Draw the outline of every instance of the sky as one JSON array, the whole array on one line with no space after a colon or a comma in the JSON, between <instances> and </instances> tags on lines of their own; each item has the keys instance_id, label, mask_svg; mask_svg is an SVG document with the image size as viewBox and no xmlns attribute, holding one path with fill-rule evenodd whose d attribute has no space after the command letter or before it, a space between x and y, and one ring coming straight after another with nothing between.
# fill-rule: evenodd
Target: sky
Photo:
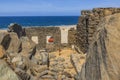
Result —
<instances>
[{"instance_id":1,"label":"sky","mask_svg":"<svg viewBox=\"0 0 120 80\"><path fill-rule=\"evenodd\" d=\"M80 15L80 11L83 10L88 10L93 8L104 7L120 7L120 0L0 0L0 16L78 16Z\"/></svg>"}]
</instances>

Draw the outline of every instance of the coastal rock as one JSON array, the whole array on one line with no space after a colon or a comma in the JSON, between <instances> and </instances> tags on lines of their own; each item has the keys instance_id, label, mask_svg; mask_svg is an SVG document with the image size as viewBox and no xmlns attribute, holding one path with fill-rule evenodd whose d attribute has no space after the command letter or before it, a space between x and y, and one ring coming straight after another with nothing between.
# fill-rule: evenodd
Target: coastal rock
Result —
<instances>
[{"instance_id":1,"label":"coastal rock","mask_svg":"<svg viewBox=\"0 0 120 80\"><path fill-rule=\"evenodd\" d=\"M9 43L10 45L10 39L11 41L10 35L6 32L1 32L0 35L0 44L6 49L4 50L8 49Z\"/></svg>"},{"instance_id":2,"label":"coastal rock","mask_svg":"<svg viewBox=\"0 0 120 80\"><path fill-rule=\"evenodd\" d=\"M36 50L36 44L33 42L27 37L21 37L21 39L20 39L22 43L22 51L19 53L22 54L24 56L28 57L30 60L34 54L35 56Z\"/></svg>"},{"instance_id":3,"label":"coastal rock","mask_svg":"<svg viewBox=\"0 0 120 80\"><path fill-rule=\"evenodd\" d=\"M5 61L1 60L0 61L0 80L21 80L13 70L7 65Z\"/></svg>"},{"instance_id":4,"label":"coastal rock","mask_svg":"<svg viewBox=\"0 0 120 80\"><path fill-rule=\"evenodd\" d=\"M22 44L16 33L12 32L8 34L10 34L10 39L11 37L10 43L7 50L8 53L18 53L22 50L21 46Z\"/></svg>"},{"instance_id":5,"label":"coastal rock","mask_svg":"<svg viewBox=\"0 0 120 80\"><path fill-rule=\"evenodd\" d=\"M4 57L5 53L6 53L5 50L1 44L0 47L0 59Z\"/></svg>"},{"instance_id":6,"label":"coastal rock","mask_svg":"<svg viewBox=\"0 0 120 80\"><path fill-rule=\"evenodd\" d=\"M17 33L18 37L21 37L22 35L22 26L20 26L20 25L15 23L11 23L8 27L8 32L13 32Z\"/></svg>"},{"instance_id":7,"label":"coastal rock","mask_svg":"<svg viewBox=\"0 0 120 80\"><path fill-rule=\"evenodd\" d=\"M120 80L120 76L119 78L120 72L120 62L119 64L120 58L119 59L120 55L120 14L113 14L115 15L108 16L100 22L100 23L95 34L94 35L94 39L89 48L89 49L85 65L83 66L82 71L79 76L80 78L77 80Z\"/></svg>"}]
</instances>

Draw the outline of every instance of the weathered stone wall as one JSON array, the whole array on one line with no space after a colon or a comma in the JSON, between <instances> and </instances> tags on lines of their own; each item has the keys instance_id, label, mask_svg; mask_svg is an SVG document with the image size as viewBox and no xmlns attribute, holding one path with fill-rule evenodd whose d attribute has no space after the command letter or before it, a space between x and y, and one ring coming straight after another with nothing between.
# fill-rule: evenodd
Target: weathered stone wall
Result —
<instances>
[{"instance_id":1,"label":"weathered stone wall","mask_svg":"<svg viewBox=\"0 0 120 80\"><path fill-rule=\"evenodd\" d=\"M83 10L81 13L81 17L80 15L79 21L77 27L77 38L76 45L82 50L80 51L86 52L88 49L89 44L90 44L93 39L93 35L96 30L98 23L99 25L100 20L106 16L111 15L117 13L119 13L120 12L120 8L95 8L92 10Z\"/></svg>"},{"instance_id":2,"label":"weathered stone wall","mask_svg":"<svg viewBox=\"0 0 120 80\"><path fill-rule=\"evenodd\" d=\"M67 44L61 43L61 31L61 27L38 27L34 28L25 28L26 37L27 36L31 39L34 35L34 37L38 37L38 41L37 48L39 49L50 48L54 50L67 46L67 47L71 47L72 43L73 45L74 43L76 40L75 41L75 36L74 36L76 32L76 29L69 27L71 28L65 27L62 28L62 29L65 28L63 29L68 30L68 34L67 39L68 37L68 43ZM53 36L54 40L54 44L50 44L48 45L46 41L46 36Z\"/></svg>"},{"instance_id":3,"label":"weathered stone wall","mask_svg":"<svg viewBox=\"0 0 120 80\"><path fill-rule=\"evenodd\" d=\"M46 36L53 36L54 37L54 41L57 46L60 42L60 29L57 27L52 28L54 27L46 27L48 28L42 27L38 27L40 28L26 28L25 31L27 36L28 36L31 40L32 36L37 36L38 37L38 41L37 48L41 49L46 48Z\"/></svg>"},{"instance_id":4,"label":"weathered stone wall","mask_svg":"<svg viewBox=\"0 0 120 80\"><path fill-rule=\"evenodd\" d=\"M69 45L74 45L76 41L76 28L71 28L68 32L68 41Z\"/></svg>"},{"instance_id":5,"label":"weathered stone wall","mask_svg":"<svg viewBox=\"0 0 120 80\"><path fill-rule=\"evenodd\" d=\"M120 13L116 14L114 14L106 17L103 19L102 20L98 26L98 28L96 30L93 41L90 45L86 59L86 61L82 68L82 69L76 80L120 80L120 75L119 77L120 71L120 62L119 64L120 58Z\"/></svg>"}]
</instances>

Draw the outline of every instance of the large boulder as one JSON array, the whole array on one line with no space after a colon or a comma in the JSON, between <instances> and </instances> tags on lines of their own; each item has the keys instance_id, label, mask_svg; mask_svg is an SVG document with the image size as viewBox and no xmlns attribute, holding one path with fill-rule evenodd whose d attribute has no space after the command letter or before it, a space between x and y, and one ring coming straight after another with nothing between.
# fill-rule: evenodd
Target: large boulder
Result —
<instances>
[{"instance_id":1,"label":"large boulder","mask_svg":"<svg viewBox=\"0 0 120 80\"><path fill-rule=\"evenodd\" d=\"M11 23L8 27L8 32L13 32L17 33L18 37L21 37L22 35L22 29L21 25L15 23Z\"/></svg>"},{"instance_id":2,"label":"large boulder","mask_svg":"<svg viewBox=\"0 0 120 80\"><path fill-rule=\"evenodd\" d=\"M5 61L1 60L0 61L0 80L20 80L16 73L7 65Z\"/></svg>"},{"instance_id":3,"label":"large boulder","mask_svg":"<svg viewBox=\"0 0 120 80\"><path fill-rule=\"evenodd\" d=\"M11 39L9 33L5 32L0 32L0 44L6 49L8 49L9 44Z\"/></svg>"},{"instance_id":4,"label":"large boulder","mask_svg":"<svg viewBox=\"0 0 120 80\"><path fill-rule=\"evenodd\" d=\"M29 59L25 57L20 54L18 54L14 55L14 56L11 60L11 62L14 66L14 68L19 68L23 70L25 70L29 69L30 65L30 60Z\"/></svg>"},{"instance_id":5,"label":"large boulder","mask_svg":"<svg viewBox=\"0 0 120 80\"><path fill-rule=\"evenodd\" d=\"M33 55L34 56L36 52L36 44L31 40L27 37L21 37L20 39L22 42L22 51L19 53L22 54L24 56L25 56L31 59Z\"/></svg>"},{"instance_id":6,"label":"large boulder","mask_svg":"<svg viewBox=\"0 0 120 80\"><path fill-rule=\"evenodd\" d=\"M96 32L94 37L94 41L91 44L89 48L89 49L85 65L83 67L78 80L120 80L120 61L119 63L120 59L120 14L117 14L109 16L102 20Z\"/></svg>"},{"instance_id":7,"label":"large boulder","mask_svg":"<svg viewBox=\"0 0 120 80\"><path fill-rule=\"evenodd\" d=\"M20 52L22 48L21 47L22 44L16 33L12 32L8 34L10 34L10 39L11 37L10 43L8 47L7 52L12 53L16 53Z\"/></svg>"}]
</instances>

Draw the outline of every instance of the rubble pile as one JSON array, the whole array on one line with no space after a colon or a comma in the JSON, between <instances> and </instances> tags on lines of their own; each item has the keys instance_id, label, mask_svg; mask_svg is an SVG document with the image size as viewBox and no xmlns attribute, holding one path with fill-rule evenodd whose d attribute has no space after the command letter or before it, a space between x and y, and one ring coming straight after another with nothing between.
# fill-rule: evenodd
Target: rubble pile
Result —
<instances>
[{"instance_id":1,"label":"rubble pile","mask_svg":"<svg viewBox=\"0 0 120 80\"><path fill-rule=\"evenodd\" d=\"M82 56L71 49L69 48L70 49L61 50L59 53L59 49L57 52L49 52L45 49L43 50L39 50L36 48L36 44L31 40L27 37L24 35L23 37L22 35L24 31L21 30L22 27L21 26L16 24L13 24L9 26L9 28L8 32L0 32L0 71L1 71L0 75L0 79L5 80L74 80L74 79L78 72L80 68L80 67L76 66L81 64L80 59L79 57L80 56ZM78 57L79 60L74 59L77 57ZM19 31L20 28L20 33Z\"/></svg>"}]
</instances>

